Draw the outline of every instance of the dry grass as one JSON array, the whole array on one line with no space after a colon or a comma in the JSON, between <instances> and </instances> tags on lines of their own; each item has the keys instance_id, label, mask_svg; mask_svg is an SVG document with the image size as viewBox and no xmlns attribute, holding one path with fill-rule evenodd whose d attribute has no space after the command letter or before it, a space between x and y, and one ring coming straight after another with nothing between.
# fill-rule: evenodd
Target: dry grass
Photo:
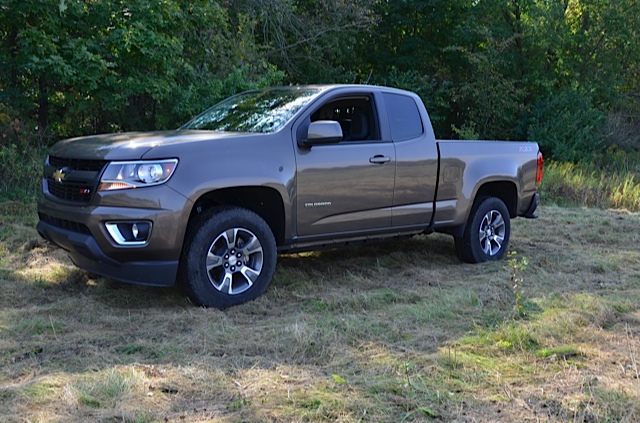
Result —
<instances>
[{"instance_id":1,"label":"dry grass","mask_svg":"<svg viewBox=\"0 0 640 423\"><path fill-rule=\"evenodd\" d=\"M528 266L520 273L523 317L514 317L515 294L510 279L513 273L507 261L474 266L460 263L454 256L452 239L437 235L375 246L281 257L274 282L263 298L225 311L195 308L176 290L134 287L91 276L72 267L62 251L53 248L37 238L33 206L0 202L0 275L3 290L0 299L0 422L353 422L446 421L469 422L520 421L579 422L640 421L640 276L640 215L621 211L543 207L538 220L514 220L511 250L528 259Z\"/></svg>"}]
</instances>

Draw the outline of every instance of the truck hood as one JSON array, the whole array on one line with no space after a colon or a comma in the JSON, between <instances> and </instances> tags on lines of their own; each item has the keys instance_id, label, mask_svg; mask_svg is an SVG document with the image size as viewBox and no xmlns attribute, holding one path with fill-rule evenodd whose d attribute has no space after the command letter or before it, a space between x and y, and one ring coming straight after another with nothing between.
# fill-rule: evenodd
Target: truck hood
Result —
<instances>
[{"instance_id":1,"label":"truck hood","mask_svg":"<svg viewBox=\"0 0 640 423\"><path fill-rule=\"evenodd\" d=\"M255 134L209 131L198 131L175 130L171 131L134 132L96 135L74 138L61 141L55 144L50 150L50 155L67 158L104 160L135 160L140 159L154 147L171 144L210 141L223 138L255 136Z\"/></svg>"}]
</instances>

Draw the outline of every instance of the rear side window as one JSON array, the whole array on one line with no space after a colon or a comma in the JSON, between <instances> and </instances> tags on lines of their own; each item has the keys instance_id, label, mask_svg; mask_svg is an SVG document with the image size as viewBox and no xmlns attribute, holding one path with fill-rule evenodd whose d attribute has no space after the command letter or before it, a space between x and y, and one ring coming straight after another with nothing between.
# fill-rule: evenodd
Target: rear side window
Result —
<instances>
[{"instance_id":1,"label":"rear side window","mask_svg":"<svg viewBox=\"0 0 640 423\"><path fill-rule=\"evenodd\" d=\"M391 133L393 141L398 141L420 137L423 133L423 126L420 114L417 105L412 97L397 94L383 93L391 128Z\"/></svg>"}]
</instances>

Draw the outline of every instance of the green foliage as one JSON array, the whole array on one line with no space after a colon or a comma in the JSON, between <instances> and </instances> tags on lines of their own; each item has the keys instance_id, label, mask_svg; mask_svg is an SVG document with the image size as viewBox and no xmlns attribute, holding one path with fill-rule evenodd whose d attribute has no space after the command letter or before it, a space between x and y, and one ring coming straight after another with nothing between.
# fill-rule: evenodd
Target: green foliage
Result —
<instances>
[{"instance_id":1,"label":"green foliage","mask_svg":"<svg viewBox=\"0 0 640 423\"><path fill-rule=\"evenodd\" d=\"M46 152L45 148L40 146L19 146L15 144L9 144L7 145L0 145L0 200L4 200L21 201L26 203L34 201L37 197L41 188L41 178L43 162Z\"/></svg>"},{"instance_id":2,"label":"green foliage","mask_svg":"<svg viewBox=\"0 0 640 423\"><path fill-rule=\"evenodd\" d=\"M500 1L496 0L414 0L396 1L354 0L246 0L228 3L203 0L78 1L0 0L0 145L17 147L49 145L58 139L91 133L175 128L208 107L230 95L250 88L281 84L355 82L387 85L416 91L426 103L438 138L529 139L539 141L547 158L576 162L598 158L611 144L632 153L640 148L640 76L640 44L634 43L640 23L640 4L634 0L553 2L537 0Z\"/></svg>"},{"instance_id":3,"label":"green foliage","mask_svg":"<svg viewBox=\"0 0 640 423\"><path fill-rule=\"evenodd\" d=\"M217 3L202 0L183 5L180 1L144 0L129 4L121 2L88 2L62 1L59 6L36 1L3 0L0 31L8 36L0 47L4 57L0 74L0 104L13 106L8 112L0 108L0 119L14 121L50 139L91 133L176 127L198 112L230 94L246 88L279 83L284 76L273 65L258 58L256 45L246 34L247 28L233 26L227 10Z\"/></svg>"},{"instance_id":4,"label":"green foliage","mask_svg":"<svg viewBox=\"0 0 640 423\"><path fill-rule=\"evenodd\" d=\"M451 136L452 117L457 112L457 106L452 101L455 76L464 65L458 53L448 48L456 43L456 35L455 28L462 24L469 2L465 0L408 0L410 1L376 2L371 6L377 25L369 31L362 31L358 39L356 55L351 61L358 68L359 81L391 86L414 91L421 97L427 107L437 136L443 138Z\"/></svg>"},{"instance_id":5,"label":"green foliage","mask_svg":"<svg viewBox=\"0 0 640 423\"><path fill-rule=\"evenodd\" d=\"M458 110L454 125L464 127L473 127L477 132L480 139L524 139L525 135L522 130L521 116L524 109L525 90L522 86L518 73L509 71L516 58L504 52L515 48L516 35L502 39L494 33L498 29L482 28L473 30L477 46L456 47L467 63L460 75L453 91L452 101L465 108Z\"/></svg>"},{"instance_id":6,"label":"green foliage","mask_svg":"<svg viewBox=\"0 0 640 423\"><path fill-rule=\"evenodd\" d=\"M477 131L476 126L473 123L469 124L463 124L461 128L459 128L454 125L453 124L452 129L459 139L464 140L476 140L480 138L480 134Z\"/></svg>"},{"instance_id":7,"label":"green foliage","mask_svg":"<svg viewBox=\"0 0 640 423\"><path fill-rule=\"evenodd\" d=\"M530 138L538 141L542 149L548 156L560 161L576 162L582 159L590 159L604 150L604 127L606 120L606 113L594 106L591 97L574 89L565 89L534 104L532 123L530 129Z\"/></svg>"}]
</instances>

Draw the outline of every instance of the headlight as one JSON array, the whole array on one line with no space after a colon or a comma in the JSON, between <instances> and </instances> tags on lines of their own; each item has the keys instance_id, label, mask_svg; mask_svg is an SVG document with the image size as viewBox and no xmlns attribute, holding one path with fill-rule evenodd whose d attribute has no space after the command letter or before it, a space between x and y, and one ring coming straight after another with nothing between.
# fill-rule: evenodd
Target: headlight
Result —
<instances>
[{"instance_id":1,"label":"headlight","mask_svg":"<svg viewBox=\"0 0 640 423\"><path fill-rule=\"evenodd\" d=\"M144 187L162 184L166 182L172 175L178 163L178 159L171 159L167 160L145 161L117 162L110 162L102 176L98 191L106 191Z\"/></svg>"}]
</instances>

